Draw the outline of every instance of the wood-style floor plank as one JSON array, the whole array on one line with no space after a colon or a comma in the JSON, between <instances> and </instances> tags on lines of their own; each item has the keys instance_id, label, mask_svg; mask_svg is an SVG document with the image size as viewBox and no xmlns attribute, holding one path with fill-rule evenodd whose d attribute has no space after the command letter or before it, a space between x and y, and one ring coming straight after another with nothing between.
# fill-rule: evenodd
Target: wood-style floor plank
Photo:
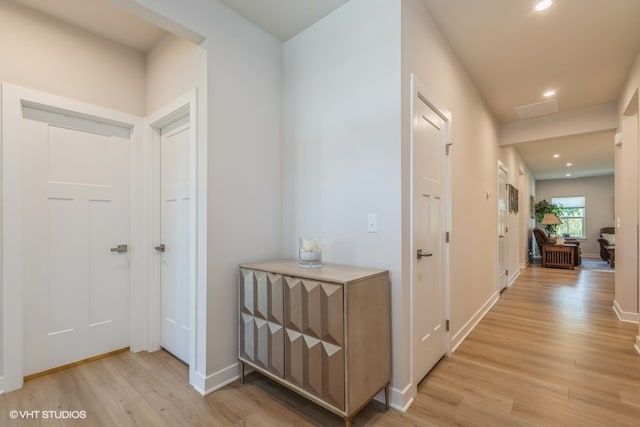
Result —
<instances>
[{"instance_id":1,"label":"wood-style floor plank","mask_svg":"<svg viewBox=\"0 0 640 427\"><path fill-rule=\"evenodd\" d=\"M640 426L640 356L632 349L638 326L618 321L612 309L614 274L582 270L562 270L527 267L512 287L503 292L501 298L456 352L442 360L418 387L418 396L406 414L391 410L385 412L382 404L374 401L353 419L354 426L523 426ZM194 426L344 426L340 418L255 373L248 376L245 384L234 383L203 398L187 384L188 368L163 350L155 353L123 353L27 381L23 389L0 396L0 425L9 427L48 426L62 427L73 426ZM88 418L77 420L10 419L8 412L12 410L85 410Z\"/></svg>"}]
</instances>

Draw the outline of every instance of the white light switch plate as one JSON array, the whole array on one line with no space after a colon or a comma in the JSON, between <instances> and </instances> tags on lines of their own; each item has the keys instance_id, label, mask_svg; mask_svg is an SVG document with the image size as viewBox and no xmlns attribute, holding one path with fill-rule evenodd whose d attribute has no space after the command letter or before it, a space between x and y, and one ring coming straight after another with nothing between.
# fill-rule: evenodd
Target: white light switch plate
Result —
<instances>
[{"instance_id":1,"label":"white light switch plate","mask_svg":"<svg viewBox=\"0 0 640 427\"><path fill-rule=\"evenodd\" d=\"M368 214L368 224L367 228L369 233L377 233L378 231L378 219L377 214Z\"/></svg>"}]
</instances>

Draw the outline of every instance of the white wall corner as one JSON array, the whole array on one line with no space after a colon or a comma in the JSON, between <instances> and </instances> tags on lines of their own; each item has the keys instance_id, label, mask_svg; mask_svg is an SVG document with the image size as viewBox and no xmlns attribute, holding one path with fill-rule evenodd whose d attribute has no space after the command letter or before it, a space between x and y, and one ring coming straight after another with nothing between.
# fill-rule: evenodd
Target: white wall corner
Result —
<instances>
[{"instance_id":1,"label":"white wall corner","mask_svg":"<svg viewBox=\"0 0 640 427\"><path fill-rule=\"evenodd\" d=\"M465 324L453 337L450 343L451 353L455 352L457 348L472 331L479 322L493 306L499 299L499 292L496 291L487 301Z\"/></svg>"},{"instance_id":2,"label":"white wall corner","mask_svg":"<svg viewBox=\"0 0 640 427\"><path fill-rule=\"evenodd\" d=\"M238 362L233 364L205 377L205 376L198 372L194 372L190 377L190 383L196 391L203 395L206 395L215 391L231 383L240 378L240 363Z\"/></svg>"},{"instance_id":3,"label":"white wall corner","mask_svg":"<svg viewBox=\"0 0 640 427\"><path fill-rule=\"evenodd\" d=\"M414 398L412 391L412 385L410 382L405 388L401 390L401 389L390 387L390 407L394 409L403 413L406 412L413 402Z\"/></svg>"},{"instance_id":4,"label":"white wall corner","mask_svg":"<svg viewBox=\"0 0 640 427\"><path fill-rule=\"evenodd\" d=\"M624 312L618 304L614 299L613 309L617 316L620 321L632 323L640 323L640 313Z\"/></svg>"}]
</instances>

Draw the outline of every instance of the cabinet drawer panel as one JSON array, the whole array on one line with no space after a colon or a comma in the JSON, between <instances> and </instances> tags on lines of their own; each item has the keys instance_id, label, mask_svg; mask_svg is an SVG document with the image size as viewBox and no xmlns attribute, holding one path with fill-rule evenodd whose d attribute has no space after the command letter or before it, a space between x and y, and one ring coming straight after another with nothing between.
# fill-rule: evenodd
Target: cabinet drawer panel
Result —
<instances>
[{"instance_id":1,"label":"cabinet drawer panel","mask_svg":"<svg viewBox=\"0 0 640 427\"><path fill-rule=\"evenodd\" d=\"M283 301L282 276L249 269L241 269L239 288L240 316L239 338L240 356L279 376L284 377L284 354Z\"/></svg>"},{"instance_id":2,"label":"cabinet drawer panel","mask_svg":"<svg viewBox=\"0 0 640 427\"><path fill-rule=\"evenodd\" d=\"M300 278L285 277L285 325L287 329L293 330L340 346L344 345L344 330L343 307L344 301L342 285L299 279Z\"/></svg>"},{"instance_id":3,"label":"cabinet drawer panel","mask_svg":"<svg viewBox=\"0 0 640 427\"><path fill-rule=\"evenodd\" d=\"M240 356L246 359L253 361L254 359L254 332L255 318L252 316L244 313L241 314L240 329Z\"/></svg>"},{"instance_id":4,"label":"cabinet drawer panel","mask_svg":"<svg viewBox=\"0 0 640 427\"><path fill-rule=\"evenodd\" d=\"M344 348L327 343L323 343L322 348L322 364L323 380L322 397L328 402L344 410L345 394Z\"/></svg>"},{"instance_id":5,"label":"cabinet drawer panel","mask_svg":"<svg viewBox=\"0 0 640 427\"><path fill-rule=\"evenodd\" d=\"M298 332L290 330L286 330L285 339L285 379L291 383L300 387L304 387L304 350L303 335Z\"/></svg>"},{"instance_id":6,"label":"cabinet drawer panel","mask_svg":"<svg viewBox=\"0 0 640 427\"><path fill-rule=\"evenodd\" d=\"M282 325L278 325L273 323L269 323L269 364L268 366L270 371L283 378L285 377L284 366L284 350L285 346L284 339L284 329Z\"/></svg>"},{"instance_id":7,"label":"cabinet drawer panel","mask_svg":"<svg viewBox=\"0 0 640 427\"><path fill-rule=\"evenodd\" d=\"M256 284L256 272L252 270L244 269L239 270L241 274L240 283L240 305L241 313L246 313L254 315L254 291Z\"/></svg>"}]
</instances>

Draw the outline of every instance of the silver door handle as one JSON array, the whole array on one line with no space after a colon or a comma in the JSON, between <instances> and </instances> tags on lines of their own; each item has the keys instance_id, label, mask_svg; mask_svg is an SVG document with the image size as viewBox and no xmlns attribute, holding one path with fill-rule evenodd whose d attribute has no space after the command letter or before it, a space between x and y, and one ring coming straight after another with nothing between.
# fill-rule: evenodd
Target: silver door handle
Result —
<instances>
[{"instance_id":1,"label":"silver door handle","mask_svg":"<svg viewBox=\"0 0 640 427\"><path fill-rule=\"evenodd\" d=\"M165 244L160 244L159 246L155 246L155 248L154 249L159 252L165 252Z\"/></svg>"},{"instance_id":2,"label":"silver door handle","mask_svg":"<svg viewBox=\"0 0 640 427\"><path fill-rule=\"evenodd\" d=\"M116 247L114 247L110 249L111 252L118 253L124 253L128 252L128 245L126 244L120 244Z\"/></svg>"},{"instance_id":3,"label":"silver door handle","mask_svg":"<svg viewBox=\"0 0 640 427\"><path fill-rule=\"evenodd\" d=\"M423 257L430 257L434 254L430 252L424 252L420 249L418 249L417 252L417 259L421 259Z\"/></svg>"}]
</instances>

